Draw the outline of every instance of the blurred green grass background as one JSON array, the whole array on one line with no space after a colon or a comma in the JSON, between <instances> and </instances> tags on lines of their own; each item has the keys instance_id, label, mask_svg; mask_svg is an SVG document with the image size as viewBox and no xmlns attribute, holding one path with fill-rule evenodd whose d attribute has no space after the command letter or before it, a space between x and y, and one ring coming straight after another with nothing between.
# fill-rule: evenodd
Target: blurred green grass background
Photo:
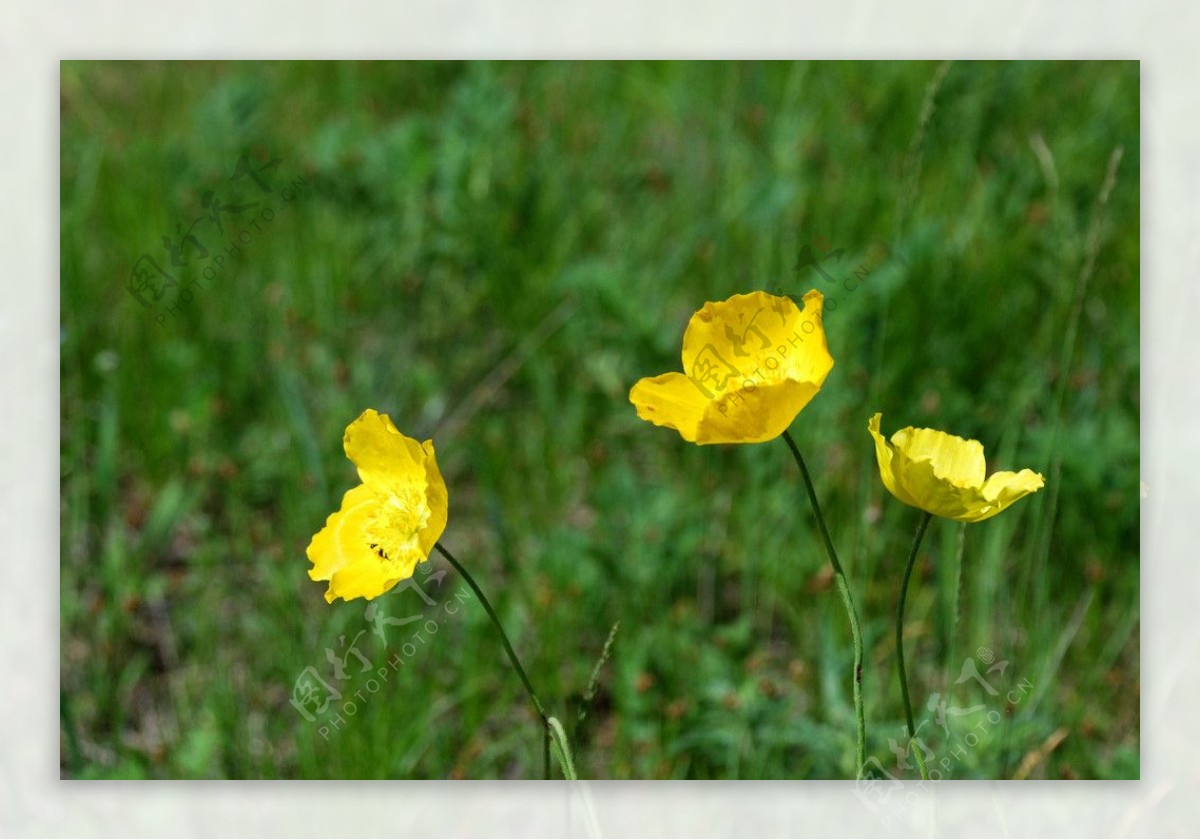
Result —
<instances>
[{"instance_id":1,"label":"blurred green grass background","mask_svg":"<svg viewBox=\"0 0 1200 840\"><path fill-rule=\"evenodd\" d=\"M682 328L702 303L752 289L825 290L833 373L791 429L808 461L864 620L869 753L898 775L887 741L903 731L890 627L901 569L918 516L881 487L865 423L878 409L887 430L929 425L984 441L991 469L1031 467L1046 475L1047 488L985 524L933 522L913 577L906 633L911 683L930 744L954 778L1138 778L1139 772L1139 75L1137 62L908 63L62 63L61 68L61 766L64 777L537 778L541 740L525 696L476 601L448 614L462 580L417 575L435 608L409 588L375 602L390 617L420 614L439 623L416 644L417 623L373 634L362 601L325 606L304 548L356 478L340 447L343 428L368 406L389 414L408 435L434 438L451 496L446 541L489 593L546 704L571 724L611 624L622 625L578 735L580 773L593 778L853 778L848 631L795 467L783 443L698 448L638 419L626 395L638 377L678 369ZM125 287L143 252L174 272L161 241L201 217L210 190L218 204L261 203L196 225L210 257L183 252L202 279L189 300L166 312L178 288L145 309ZM306 719L288 700L308 667L356 704L337 727ZM990 653L1010 665L987 678L998 686L1032 685L1014 704L956 680L965 659ZM325 648L343 656L354 639L364 659L390 676L372 692L354 655L337 682ZM1107 203L1097 203L1114 148L1124 150ZM270 186L230 178L243 153ZM803 246L822 256L829 279L795 264ZM233 244L241 247L208 279L201 272ZM954 711L943 721L925 703L934 693Z\"/></svg>"}]
</instances>

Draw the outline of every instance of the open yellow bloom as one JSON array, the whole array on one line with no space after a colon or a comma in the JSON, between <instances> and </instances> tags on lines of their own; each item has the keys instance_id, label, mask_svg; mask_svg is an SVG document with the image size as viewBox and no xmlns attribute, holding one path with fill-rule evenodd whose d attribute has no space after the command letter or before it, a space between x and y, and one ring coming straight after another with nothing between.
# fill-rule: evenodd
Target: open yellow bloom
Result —
<instances>
[{"instance_id":1,"label":"open yellow bloom","mask_svg":"<svg viewBox=\"0 0 1200 840\"><path fill-rule=\"evenodd\" d=\"M938 430L907 427L896 432L889 443L880 433L881 413L876 413L869 422L869 430L874 439L878 464L884 485L900 501L938 516L965 522L978 522L994 516L1019 499L1040 489L1045 484L1042 475L1026 468L1016 473L1002 470L987 477L983 445L975 440L967 440Z\"/></svg>"},{"instance_id":2,"label":"open yellow bloom","mask_svg":"<svg viewBox=\"0 0 1200 840\"><path fill-rule=\"evenodd\" d=\"M660 426L675 429L686 441L702 444L766 442L781 435L821 387L833 364L826 342L822 319L823 295L813 289L803 297L803 311L789 298L759 291L735 295L722 302L709 302L692 316L684 334L682 350L683 373L672 372L638 381L629 393L639 417Z\"/></svg>"},{"instance_id":3,"label":"open yellow bloom","mask_svg":"<svg viewBox=\"0 0 1200 840\"><path fill-rule=\"evenodd\" d=\"M338 597L348 600L360 597L370 600L391 589L402 580L411 577L417 564L426 560L447 525L448 492L437 465L432 440L421 444L399 432L388 417L369 409L347 427L344 437L345 454L356 466L363 483L345 493L340 510L330 515L324 527L313 537L306 553L313 565L309 572L310 579L330 582L324 598L330 603Z\"/></svg>"}]
</instances>

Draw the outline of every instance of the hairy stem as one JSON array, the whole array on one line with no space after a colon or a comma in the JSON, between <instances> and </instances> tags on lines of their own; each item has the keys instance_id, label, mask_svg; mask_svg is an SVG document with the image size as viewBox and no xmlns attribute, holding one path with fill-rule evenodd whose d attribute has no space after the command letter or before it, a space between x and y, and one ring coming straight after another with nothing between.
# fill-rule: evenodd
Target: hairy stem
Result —
<instances>
[{"instance_id":1,"label":"hairy stem","mask_svg":"<svg viewBox=\"0 0 1200 840\"><path fill-rule=\"evenodd\" d=\"M903 640L903 623L907 592L919 547L926 530L933 515L925 511L920 520L904 572L898 602L895 628L898 671L909 739L909 748L913 750L923 780L929 779L921 749L912 745L916 735L913 715L907 680Z\"/></svg>"},{"instance_id":2,"label":"hairy stem","mask_svg":"<svg viewBox=\"0 0 1200 840\"><path fill-rule=\"evenodd\" d=\"M435 544L436 548L464 578L479 600L493 624L508 656L518 674L543 727L543 752L544 778L550 779L550 755L551 727L550 720L512 646L494 609L474 579L454 556L439 542Z\"/></svg>"},{"instance_id":3,"label":"hairy stem","mask_svg":"<svg viewBox=\"0 0 1200 840\"><path fill-rule=\"evenodd\" d=\"M862 779L865 763L865 716L862 693L862 678L863 644L860 626L846 576L837 556L825 521L821 511L812 479L796 444L789 432L785 431L782 436L789 447L800 470L836 581L836 585L844 605L850 625L854 649L853 694L857 726L856 737L856 778Z\"/></svg>"}]
</instances>

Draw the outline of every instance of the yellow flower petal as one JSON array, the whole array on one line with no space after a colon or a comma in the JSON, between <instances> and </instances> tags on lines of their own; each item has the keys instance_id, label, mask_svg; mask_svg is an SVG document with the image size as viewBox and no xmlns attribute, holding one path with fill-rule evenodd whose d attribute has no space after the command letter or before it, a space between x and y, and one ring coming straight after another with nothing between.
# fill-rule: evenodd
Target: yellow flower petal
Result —
<instances>
[{"instance_id":1,"label":"yellow flower petal","mask_svg":"<svg viewBox=\"0 0 1200 840\"><path fill-rule=\"evenodd\" d=\"M740 389L725 399L708 403L699 428L696 442L700 444L764 442L779 437L791 424L797 415L818 392L819 386L812 383L785 379L777 382L761 384L751 389Z\"/></svg>"},{"instance_id":2,"label":"yellow flower petal","mask_svg":"<svg viewBox=\"0 0 1200 840\"><path fill-rule=\"evenodd\" d=\"M909 427L896 432L891 438L895 447L912 461L929 461L935 475L959 487L981 487L986 476L986 463L982 444L974 440L969 440L937 430Z\"/></svg>"},{"instance_id":3,"label":"yellow flower petal","mask_svg":"<svg viewBox=\"0 0 1200 840\"><path fill-rule=\"evenodd\" d=\"M422 446L425 459L427 486L426 502L430 510L430 516L428 522L418 535L421 551L427 558L433 550L436 543L443 533L448 521L448 495L447 488L436 461L435 450L432 440L427 440Z\"/></svg>"},{"instance_id":4,"label":"yellow flower petal","mask_svg":"<svg viewBox=\"0 0 1200 840\"><path fill-rule=\"evenodd\" d=\"M883 482L887 490L903 503L920 508L920 504L909 495L896 479L892 466L893 460L893 452L892 448L880 432L881 413L876 413L869 421L869 430L875 441L877 460Z\"/></svg>"},{"instance_id":5,"label":"yellow flower petal","mask_svg":"<svg viewBox=\"0 0 1200 840\"><path fill-rule=\"evenodd\" d=\"M366 561L373 562L378 559L371 549L368 535L371 519L379 503L376 495L367 485L359 485L345 493L340 510L330 515L325 525L312 539L307 550L307 557L314 564L308 575L316 581L329 581L344 568ZM326 600L331 602L337 595L332 584L326 594Z\"/></svg>"},{"instance_id":6,"label":"yellow flower petal","mask_svg":"<svg viewBox=\"0 0 1200 840\"><path fill-rule=\"evenodd\" d=\"M818 387L809 383L786 380L736 391L723 400L707 400L688 377L676 372L639 380L631 391L630 398L640 417L657 425L677 430L686 441L702 445L726 443L755 443L774 439L785 431L798 413L817 393Z\"/></svg>"},{"instance_id":7,"label":"yellow flower petal","mask_svg":"<svg viewBox=\"0 0 1200 840\"><path fill-rule=\"evenodd\" d=\"M1029 469L1023 469L1019 472L999 471L989 477L982 488L982 495L987 502L994 506L994 511L980 518L987 518L1000 512L1016 501L1041 489L1044 485L1044 478L1039 474Z\"/></svg>"},{"instance_id":8,"label":"yellow flower petal","mask_svg":"<svg viewBox=\"0 0 1200 840\"><path fill-rule=\"evenodd\" d=\"M889 444L880 433L881 414L876 413L869 422L868 429L874 439L881 478L886 488L900 501L939 516L963 522L978 522L996 515L1017 500L1041 488L1045 484L1042 476L1028 469L1016 473L999 471L987 479L983 446L977 441L964 439L937 430L906 428L895 433Z\"/></svg>"},{"instance_id":9,"label":"yellow flower petal","mask_svg":"<svg viewBox=\"0 0 1200 840\"><path fill-rule=\"evenodd\" d=\"M399 573L373 560L362 559L345 566L333 576L325 596L327 603L332 603L336 598L340 597L347 601L360 597L371 600L390 590L399 582L412 576L415 564L405 572Z\"/></svg>"},{"instance_id":10,"label":"yellow flower petal","mask_svg":"<svg viewBox=\"0 0 1200 840\"><path fill-rule=\"evenodd\" d=\"M790 298L759 292L735 295L723 302L710 302L694 314L684 334L682 350L684 373L669 373L639 380L630 391L630 399L642 419L677 430L685 440L699 444L762 442L780 436L817 392L834 364L828 351L821 316L823 296L814 289L805 295L803 312Z\"/></svg>"},{"instance_id":11,"label":"yellow flower petal","mask_svg":"<svg viewBox=\"0 0 1200 840\"><path fill-rule=\"evenodd\" d=\"M689 378L679 373L667 373L656 377L641 379L631 388L630 399L636 408L639 417L656 425L674 429L688 442L697 442L698 430L706 408L710 402Z\"/></svg>"},{"instance_id":12,"label":"yellow flower petal","mask_svg":"<svg viewBox=\"0 0 1200 840\"><path fill-rule=\"evenodd\" d=\"M893 466L898 481L908 496L917 502L916 506L938 516L959 521L974 521L974 516L984 504L978 488L962 488L937 475L929 460L910 460L903 451L896 449L894 453Z\"/></svg>"},{"instance_id":13,"label":"yellow flower petal","mask_svg":"<svg viewBox=\"0 0 1200 840\"><path fill-rule=\"evenodd\" d=\"M345 454L356 465L361 481L378 492L385 492L425 480L424 464L425 456L419 443L399 432L386 414L382 415L372 409L368 409L346 428L344 439Z\"/></svg>"}]
</instances>

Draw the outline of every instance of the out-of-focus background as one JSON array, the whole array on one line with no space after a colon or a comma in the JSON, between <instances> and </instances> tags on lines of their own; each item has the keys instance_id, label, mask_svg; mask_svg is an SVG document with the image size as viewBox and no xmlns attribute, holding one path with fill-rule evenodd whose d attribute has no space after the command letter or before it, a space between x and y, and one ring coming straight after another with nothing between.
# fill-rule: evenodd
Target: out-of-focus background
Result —
<instances>
[{"instance_id":1,"label":"out-of-focus background","mask_svg":"<svg viewBox=\"0 0 1200 840\"><path fill-rule=\"evenodd\" d=\"M340 445L343 428L368 406L389 414L406 434L435 440L451 495L447 543L490 595L546 704L574 731L581 774L596 778L825 778L854 776L849 632L795 467L783 443L699 448L638 419L626 395L638 377L679 369L681 331L702 303L752 289L824 290L833 373L791 429L808 460L864 619L869 750L876 774L916 775L892 748L903 732L891 627L901 568L920 514L890 498L879 482L866 419L881 410L885 430L928 425L984 441L991 469L1032 467L1046 475L1046 489L985 524L932 523L910 592L905 638L922 737L947 778L1136 778L1139 774L1139 83L1137 63L64 63L61 68L61 766L64 777L505 778L541 775L541 739L527 700L478 603L439 559L381 600L325 605L304 548L357 478ZM609 658L588 686L612 624L621 621Z\"/></svg>"}]
</instances>

